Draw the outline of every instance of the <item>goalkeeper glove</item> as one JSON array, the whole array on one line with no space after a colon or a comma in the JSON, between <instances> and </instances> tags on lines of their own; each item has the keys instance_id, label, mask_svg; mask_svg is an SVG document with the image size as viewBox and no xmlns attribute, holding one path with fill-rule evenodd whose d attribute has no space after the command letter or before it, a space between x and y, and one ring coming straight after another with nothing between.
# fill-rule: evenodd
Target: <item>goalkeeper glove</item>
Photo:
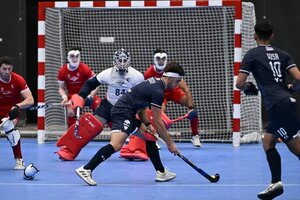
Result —
<instances>
[{"instance_id":1,"label":"goalkeeper glove","mask_svg":"<svg viewBox=\"0 0 300 200\"><path fill-rule=\"evenodd\" d=\"M253 95L258 95L258 90L255 85L251 82L247 82L246 85L247 83L247 88L248 89L244 90L245 95L250 95L248 96Z\"/></svg>"}]
</instances>

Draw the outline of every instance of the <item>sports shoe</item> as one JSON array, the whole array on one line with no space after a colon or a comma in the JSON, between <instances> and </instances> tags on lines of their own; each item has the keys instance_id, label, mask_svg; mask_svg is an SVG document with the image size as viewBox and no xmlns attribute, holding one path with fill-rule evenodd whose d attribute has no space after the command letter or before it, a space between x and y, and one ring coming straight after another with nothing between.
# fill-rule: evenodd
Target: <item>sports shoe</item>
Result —
<instances>
[{"instance_id":1,"label":"sports shoe","mask_svg":"<svg viewBox=\"0 0 300 200\"><path fill-rule=\"evenodd\" d=\"M156 177L155 181L158 182L165 182L176 178L176 174L167 170L166 168L164 173L163 173L159 171L156 172Z\"/></svg>"},{"instance_id":2,"label":"sports shoe","mask_svg":"<svg viewBox=\"0 0 300 200\"><path fill-rule=\"evenodd\" d=\"M283 185L281 181L278 181L278 182L270 184L265 190L257 194L257 197L260 199L266 200L270 200L280 195L284 192L283 187Z\"/></svg>"},{"instance_id":3,"label":"sports shoe","mask_svg":"<svg viewBox=\"0 0 300 200\"><path fill-rule=\"evenodd\" d=\"M79 168L78 168L75 170L77 175L89 185L91 186L95 186L97 185L96 181L92 178L92 174L91 170L87 169L84 169L83 166Z\"/></svg>"},{"instance_id":4,"label":"sports shoe","mask_svg":"<svg viewBox=\"0 0 300 200\"><path fill-rule=\"evenodd\" d=\"M160 149L161 151L161 148L157 141L156 140L156 145L159 151Z\"/></svg>"},{"instance_id":5,"label":"sports shoe","mask_svg":"<svg viewBox=\"0 0 300 200\"><path fill-rule=\"evenodd\" d=\"M17 170L21 170L25 169L25 164L22 158L16 158L15 161L16 159L16 163L14 169Z\"/></svg>"},{"instance_id":6,"label":"sports shoe","mask_svg":"<svg viewBox=\"0 0 300 200\"><path fill-rule=\"evenodd\" d=\"M201 147L200 137L198 134L194 136L193 135L191 141L193 145L197 147Z\"/></svg>"}]
</instances>

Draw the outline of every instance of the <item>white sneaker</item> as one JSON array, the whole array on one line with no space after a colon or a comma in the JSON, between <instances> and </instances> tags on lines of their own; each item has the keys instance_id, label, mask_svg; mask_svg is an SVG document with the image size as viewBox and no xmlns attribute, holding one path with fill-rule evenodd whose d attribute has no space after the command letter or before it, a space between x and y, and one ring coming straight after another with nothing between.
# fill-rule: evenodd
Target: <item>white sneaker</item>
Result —
<instances>
[{"instance_id":1,"label":"white sneaker","mask_svg":"<svg viewBox=\"0 0 300 200\"><path fill-rule=\"evenodd\" d=\"M198 134L194 136L193 135L191 141L193 145L197 147L201 147L200 137Z\"/></svg>"},{"instance_id":2,"label":"white sneaker","mask_svg":"<svg viewBox=\"0 0 300 200\"><path fill-rule=\"evenodd\" d=\"M283 185L281 181L278 181L278 182L270 184L265 190L257 194L257 197L260 199L266 200L270 200L280 195L284 192L283 187Z\"/></svg>"},{"instance_id":3,"label":"white sneaker","mask_svg":"<svg viewBox=\"0 0 300 200\"><path fill-rule=\"evenodd\" d=\"M159 171L158 172L157 170L156 177L155 181L158 182L165 182L173 179L176 178L176 174L167 170L166 168L164 173L163 173Z\"/></svg>"},{"instance_id":4,"label":"white sneaker","mask_svg":"<svg viewBox=\"0 0 300 200\"><path fill-rule=\"evenodd\" d=\"M84 169L83 166L79 168L78 168L75 170L77 175L88 184L91 186L95 186L97 185L96 181L92 178L92 174L91 170L87 169Z\"/></svg>"},{"instance_id":5,"label":"white sneaker","mask_svg":"<svg viewBox=\"0 0 300 200\"><path fill-rule=\"evenodd\" d=\"M161 151L161 146L159 145L157 141L156 140L156 145L159 151L160 149Z\"/></svg>"},{"instance_id":6,"label":"white sneaker","mask_svg":"<svg viewBox=\"0 0 300 200\"><path fill-rule=\"evenodd\" d=\"M21 170L25 169L25 164L22 158L17 158L15 159L16 163L14 169L17 170Z\"/></svg>"}]
</instances>

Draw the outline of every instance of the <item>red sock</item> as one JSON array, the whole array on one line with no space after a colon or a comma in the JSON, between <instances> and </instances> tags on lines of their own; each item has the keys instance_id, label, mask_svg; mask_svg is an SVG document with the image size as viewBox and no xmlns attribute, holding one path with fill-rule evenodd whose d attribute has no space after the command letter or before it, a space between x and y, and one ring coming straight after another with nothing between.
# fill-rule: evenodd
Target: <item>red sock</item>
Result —
<instances>
[{"instance_id":1,"label":"red sock","mask_svg":"<svg viewBox=\"0 0 300 200\"><path fill-rule=\"evenodd\" d=\"M16 158L22 158L21 146L20 139L17 145L12 147L14 156Z\"/></svg>"},{"instance_id":2,"label":"red sock","mask_svg":"<svg viewBox=\"0 0 300 200\"><path fill-rule=\"evenodd\" d=\"M192 132L192 136L193 136L197 135L199 131L198 130L198 124L199 124L198 120L198 116L190 120L190 124Z\"/></svg>"}]
</instances>

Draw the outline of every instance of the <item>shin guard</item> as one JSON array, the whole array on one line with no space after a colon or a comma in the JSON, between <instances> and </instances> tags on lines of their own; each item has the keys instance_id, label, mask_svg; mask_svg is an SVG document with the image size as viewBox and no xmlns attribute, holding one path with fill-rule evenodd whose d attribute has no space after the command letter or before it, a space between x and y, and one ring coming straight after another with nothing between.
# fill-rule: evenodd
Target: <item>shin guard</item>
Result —
<instances>
[{"instance_id":1,"label":"shin guard","mask_svg":"<svg viewBox=\"0 0 300 200\"><path fill-rule=\"evenodd\" d=\"M57 147L62 147L57 153L60 157L61 158L65 160L74 160L77 156L83 147L87 144L104 129L102 123L97 120L92 114L88 113L83 115L82 116L79 121L79 129L78 133L81 138L77 138L74 133L75 128L75 124L71 126L68 130L56 143Z\"/></svg>"}]
</instances>

